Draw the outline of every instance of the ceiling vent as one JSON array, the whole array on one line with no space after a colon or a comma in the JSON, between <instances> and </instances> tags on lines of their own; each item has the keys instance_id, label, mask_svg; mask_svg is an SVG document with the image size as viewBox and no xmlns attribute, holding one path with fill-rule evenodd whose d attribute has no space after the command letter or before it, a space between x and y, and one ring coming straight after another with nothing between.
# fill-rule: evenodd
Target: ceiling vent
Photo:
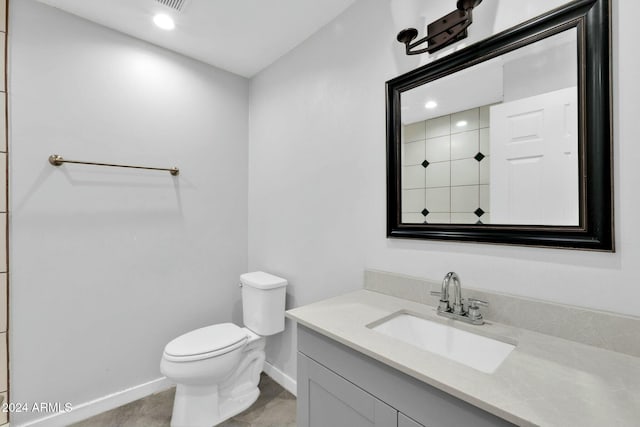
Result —
<instances>
[{"instance_id":1,"label":"ceiling vent","mask_svg":"<svg viewBox=\"0 0 640 427\"><path fill-rule=\"evenodd\" d=\"M156 2L173 10L179 12L183 12L183 11L190 0L155 0Z\"/></svg>"}]
</instances>

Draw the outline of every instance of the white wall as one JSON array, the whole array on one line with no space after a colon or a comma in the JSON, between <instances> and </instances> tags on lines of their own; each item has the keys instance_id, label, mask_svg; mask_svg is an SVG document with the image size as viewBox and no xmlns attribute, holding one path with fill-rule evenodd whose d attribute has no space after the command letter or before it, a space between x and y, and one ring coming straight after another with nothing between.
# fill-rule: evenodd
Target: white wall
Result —
<instances>
[{"instance_id":1,"label":"white wall","mask_svg":"<svg viewBox=\"0 0 640 427\"><path fill-rule=\"evenodd\" d=\"M40 4L32 0L12 1L10 19L10 63L11 219L11 397L13 402L71 402L75 405L160 377L159 363L164 345L173 337L200 326L232 319L241 321L237 277L247 269L247 210L248 84L247 80L136 40ZM46 160L54 152L73 159L181 168L180 177L172 178L169 173L66 165L54 169ZM19 424L44 414L14 414L11 424Z\"/></svg>"},{"instance_id":2,"label":"white wall","mask_svg":"<svg viewBox=\"0 0 640 427\"><path fill-rule=\"evenodd\" d=\"M640 179L637 113L637 96L640 84L635 77L640 66L639 56L634 54L635 17L640 13L639 2L613 0L613 25L614 137L617 253L607 253L504 246L387 239L385 225L385 81L417 65L396 52L403 48L394 40L398 28L392 24L389 0L361 0L314 36L252 80L251 89L249 169L249 269L264 269L291 279L289 307L305 304L362 287L362 269L373 268L439 280L449 271L456 270L467 286L640 316L640 221L640 195L636 187ZM465 44L486 36L482 16L484 5L497 11L492 26L496 32L563 3L562 1L484 1L473 14L476 28ZM295 342L291 323L286 332L269 343L267 359L290 375L295 377ZM441 2L428 2L430 7L441 7L431 15L431 20L443 14Z\"/></svg>"}]
</instances>

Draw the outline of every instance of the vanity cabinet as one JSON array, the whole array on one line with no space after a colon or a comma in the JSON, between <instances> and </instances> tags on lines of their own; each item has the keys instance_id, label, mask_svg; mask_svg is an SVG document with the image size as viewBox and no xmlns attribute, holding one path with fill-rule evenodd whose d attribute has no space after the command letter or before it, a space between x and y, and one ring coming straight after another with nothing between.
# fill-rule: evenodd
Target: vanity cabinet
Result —
<instances>
[{"instance_id":1,"label":"vanity cabinet","mask_svg":"<svg viewBox=\"0 0 640 427\"><path fill-rule=\"evenodd\" d=\"M301 388L304 396L298 395L298 410L300 414L304 414L304 421L298 421L298 426L320 427L325 426L376 427L397 426L397 411L393 408L335 373L300 353L298 357L298 376L303 375L305 386ZM302 401L306 407L301 409Z\"/></svg>"},{"instance_id":2,"label":"vanity cabinet","mask_svg":"<svg viewBox=\"0 0 640 427\"><path fill-rule=\"evenodd\" d=\"M515 426L509 422L484 411L339 343L304 326L298 325L297 423L298 427L455 427L469 426L478 427L492 427Z\"/></svg>"}]
</instances>

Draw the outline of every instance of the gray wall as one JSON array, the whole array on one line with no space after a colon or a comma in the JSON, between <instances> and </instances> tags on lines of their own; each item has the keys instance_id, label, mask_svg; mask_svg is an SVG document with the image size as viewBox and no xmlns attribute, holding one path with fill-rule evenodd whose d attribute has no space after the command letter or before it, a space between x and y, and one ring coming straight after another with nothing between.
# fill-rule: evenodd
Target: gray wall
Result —
<instances>
[{"instance_id":1,"label":"gray wall","mask_svg":"<svg viewBox=\"0 0 640 427\"><path fill-rule=\"evenodd\" d=\"M232 320L241 321L237 277L247 270L247 214L248 84L247 80L109 30L30 0L11 2L10 71L11 193L11 397L13 402L70 402L75 405L161 377L159 363L164 345L175 336L203 325ZM74 159L182 168L177 180L165 172L135 171L71 165L54 168L46 160L53 152ZM23 413L13 415L12 425L47 414Z\"/></svg>"},{"instance_id":2,"label":"gray wall","mask_svg":"<svg viewBox=\"0 0 640 427\"><path fill-rule=\"evenodd\" d=\"M634 76L640 65L640 56L633 54L634 17L640 13L640 3L613 1L613 50L616 223L617 253L605 253L504 246L387 239L385 231L385 81L409 69L396 52L403 47L394 41L396 33L387 0L361 0L330 24L251 81L249 212L249 268L271 271L291 279L289 306L297 306L361 287L363 268L385 270L439 280L449 271L457 270L466 286L640 316L640 223L637 219L640 208L640 196L634 183L640 182L640 170L635 161L640 155L640 146L635 145L638 83ZM497 3L496 32L563 3L557 0L516 2L504 0ZM295 377L295 342L291 323L285 334L269 341L267 359L291 376ZM481 24L482 3L474 17L474 26ZM478 37L474 33L465 42L469 44Z\"/></svg>"}]
</instances>

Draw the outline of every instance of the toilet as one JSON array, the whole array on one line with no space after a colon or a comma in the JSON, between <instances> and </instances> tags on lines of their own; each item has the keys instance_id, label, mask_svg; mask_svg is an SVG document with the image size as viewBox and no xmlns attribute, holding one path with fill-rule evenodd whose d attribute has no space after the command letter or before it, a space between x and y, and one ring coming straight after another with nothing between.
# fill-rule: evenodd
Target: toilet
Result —
<instances>
[{"instance_id":1,"label":"toilet","mask_svg":"<svg viewBox=\"0 0 640 427\"><path fill-rule=\"evenodd\" d=\"M224 323L203 327L179 336L167 344L164 350L160 365L161 373L177 384L171 423L171 427L212 427L245 410L255 402L260 393L258 385L265 358L265 337L284 331L285 296L287 280L264 272L253 272L240 275L240 285L242 290L243 319L245 328L231 323Z\"/></svg>"}]
</instances>

